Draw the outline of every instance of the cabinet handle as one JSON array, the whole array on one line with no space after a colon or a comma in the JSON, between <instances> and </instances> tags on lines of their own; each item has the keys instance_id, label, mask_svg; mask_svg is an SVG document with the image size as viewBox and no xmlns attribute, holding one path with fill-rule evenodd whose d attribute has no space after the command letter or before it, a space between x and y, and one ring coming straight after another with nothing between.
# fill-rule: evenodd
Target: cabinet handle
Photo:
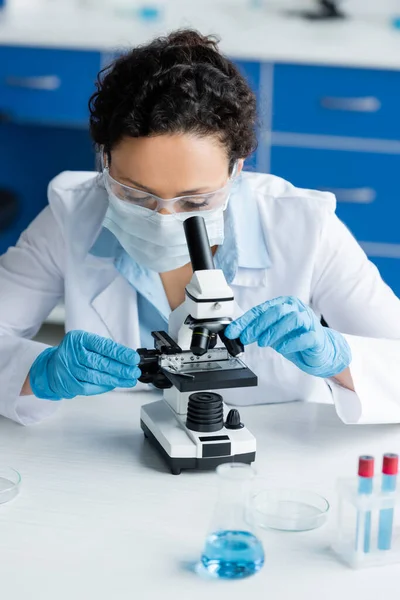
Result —
<instances>
[{"instance_id":1,"label":"cabinet handle","mask_svg":"<svg viewBox=\"0 0 400 600\"><path fill-rule=\"evenodd\" d=\"M332 193L336 196L337 202L349 203L362 204L370 204L376 200L377 194L376 190L372 188L364 187L366 188L352 188L347 189L345 188L341 189L329 188L325 190Z\"/></svg>"},{"instance_id":2,"label":"cabinet handle","mask_svg":"<svg viewBox=\"0 0 400 600\"><path fill-rule=\"evenodd\" d=\"M53 91L59 89L61 85L61 81L59 77L52 75L47 76L40 76L24 77L10 76L6 78L5 82L8 87L30 89L34 90Z\"/></svg>"},{"instance_id":3,"label":"cabinet handle","mask_svg":"<svg viewBox=\"0 0 400 600\"><path fill-rule=\"evenodd\" d=\"M347 98L341 97L324 97L319 101L322 107L328 110L367 113L375 113L379 111L381 107L381 102L378 98L370 96L372 97Z\"/></svg>"},{"instance_id":4,"label":"cabinet handle","mask_svg":"<svg viewBox=\"0 0 400 600\"><path fill-rule=\"evenodd\" d=\"M360 241L359 243L369 257L383 258L400 259L400 244L391 243L373 242L366 242Z\"/></svg>"}]
</instances>

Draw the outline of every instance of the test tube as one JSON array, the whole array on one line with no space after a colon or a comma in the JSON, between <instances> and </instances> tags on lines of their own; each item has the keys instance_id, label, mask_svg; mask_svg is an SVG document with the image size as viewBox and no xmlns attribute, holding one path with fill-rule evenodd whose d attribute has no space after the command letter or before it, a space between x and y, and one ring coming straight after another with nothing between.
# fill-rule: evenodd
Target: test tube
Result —
<instances>
[{"instance_id":1,"label":"test tube","mask_svg":"<svg viewBox=\"0 0 400 600\"><path fill-rule=\"evenodd\" d=\"M374 466L374 458L371 456L361 456L359 459L358 474L358 495L372 494L373 488ZM359 534L363 532L364 537L362 545L363 551L367 554L370 550L371 524L371 511L359 511L357 518L356 541L356 550L358 550L360 545Z\"/></svg>"},{"instance_id":2,"label":"test tube","mask_svg":"<svg viewBox=\"0 0 400 600\"><path fill-rule=\"evenodd\" d=\"M393 508L380 510L379 520L378 541L378 550L390 550L392 542L392 535L394 512ZM382 492L393 492L396 490L398 469L398 455L394 454L385 454L383 458L382 475L382 483L381 488Z\"/></svg>"}]
</instances>

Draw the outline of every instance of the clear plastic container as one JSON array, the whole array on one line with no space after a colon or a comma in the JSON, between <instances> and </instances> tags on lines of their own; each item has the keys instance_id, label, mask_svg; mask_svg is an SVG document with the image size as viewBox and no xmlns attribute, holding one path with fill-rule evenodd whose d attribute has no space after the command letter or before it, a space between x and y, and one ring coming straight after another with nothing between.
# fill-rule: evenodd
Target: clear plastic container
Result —
<instances>
[{"instance_id":1,"label":"clear plastic container","mask_svg":"<svg viewBox=\"0 0 400 600\"><path fill-rule=\"evenodd\" d=\"M14 498L18 494L21 482L21 477L19 473L15 470L9 467L0 467L0 504L6 503Z\"/></svg>"},{"instance_id":2,"label":"clear plastic container","mask_svg":"<svg viewBox=\"0 0 400 600\"><path fill-rule=\"evenodd\" d=\"M336 538L333 544L333 550L341 560L353 568L358 568L376 566L400 562L400 491L395 489L391 491L382 491L382 484L385 488L385 483L381 477L376 477L373 481L372 493L364 494L359 493L359 483L358 479L342 480L338 483L339 501L337 519Z\"/></svg>"},{"instance_id":3,"label":"clear plastic container","mask_svg":"<svg viewBox=\"0 0 400 600\"><path fill-rule=\"evenodd\" d=\"M251 517L256 525L261 527L293 532L304 531L315 529L321 526L327 521L329 510L329 504L327 500L314 492L291 489L272 489L259 492L253 496L251 504Z\"/></svg>"}]
</instances>

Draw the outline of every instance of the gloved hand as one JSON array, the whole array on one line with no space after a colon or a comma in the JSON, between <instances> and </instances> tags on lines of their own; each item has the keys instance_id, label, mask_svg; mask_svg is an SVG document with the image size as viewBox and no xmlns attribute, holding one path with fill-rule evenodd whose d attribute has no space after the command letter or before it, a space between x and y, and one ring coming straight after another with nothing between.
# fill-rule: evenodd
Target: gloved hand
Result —
<instances>
[{"instance_id":1,"label":"gloved hand","mask_svg":"<svg viewBox=\"0 0 400 600\"><path fill-rule=\"evenodd\" d=\"M224 332L227 337L233 339L240 337L241 342L246 345L255 342L261 347L271 347L308 374L325 378L333 377L348 367L351 361L351 350L346 340L339 332L322 326L319 320L312 310L297 298L284 296L266 302L253 308L228 326Z\"/></svg>"},{"instance_id":2,"label":"gloved hand","mask_svg":"<svg viewBox=\"0 0 400 600\"><path fill-rule=\"evenodd\" d=\"M140 370L137 366L140 360L138 353L109 339L90 333L76 330L66 334L59 346L47 349L38 356L31 367L29 378L32 391L39 399L58 400L65 398L72 398L78 395L95 395L110 391L116 387L129 388L134 387L141 374Z\"/></svg>"}]
</instances>

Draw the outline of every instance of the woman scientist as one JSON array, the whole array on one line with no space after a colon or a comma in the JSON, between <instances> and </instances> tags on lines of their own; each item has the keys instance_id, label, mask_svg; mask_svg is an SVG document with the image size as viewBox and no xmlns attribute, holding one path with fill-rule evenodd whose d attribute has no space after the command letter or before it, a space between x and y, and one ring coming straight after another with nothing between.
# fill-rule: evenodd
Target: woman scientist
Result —
<instances>
[{"instance_id":1,"label":"woman scientist","mask_svg":"<svg viewBox=\"0 0 400 600\"><path fill-rule=\"evenodd\" d=\"M140 375L135 347L152 347L151 330L166 329L169 313L183 301L185 287L192 275L181 219L197 213L204 216L216 264L225 273L242 315L227 328L228 337L240 337L246 348L246 363L259 375L259 387L236 395L233 389L227 399L229 403L259 403L310 400L335 403L339 416L346 422L400 422L400 303L335 213L335 198L329 194L299 189L273 175L241 173L244 159L255 149L256 104L254 95L233 64L220 54L214 41L191 31L181 31L134 50L122 57L99 79L98 88L90 102L90 132L103 160L102 176L89 172L63 172L50 183L47 206L0 261L0 413L27 425L49 415L61 399L102 393L117 388L134 388ZM58 301L64 300L67 333L59 346L51 348L30 340ZM330 327L321 326L322 315Z\"/></svg>"}]
</instances>

